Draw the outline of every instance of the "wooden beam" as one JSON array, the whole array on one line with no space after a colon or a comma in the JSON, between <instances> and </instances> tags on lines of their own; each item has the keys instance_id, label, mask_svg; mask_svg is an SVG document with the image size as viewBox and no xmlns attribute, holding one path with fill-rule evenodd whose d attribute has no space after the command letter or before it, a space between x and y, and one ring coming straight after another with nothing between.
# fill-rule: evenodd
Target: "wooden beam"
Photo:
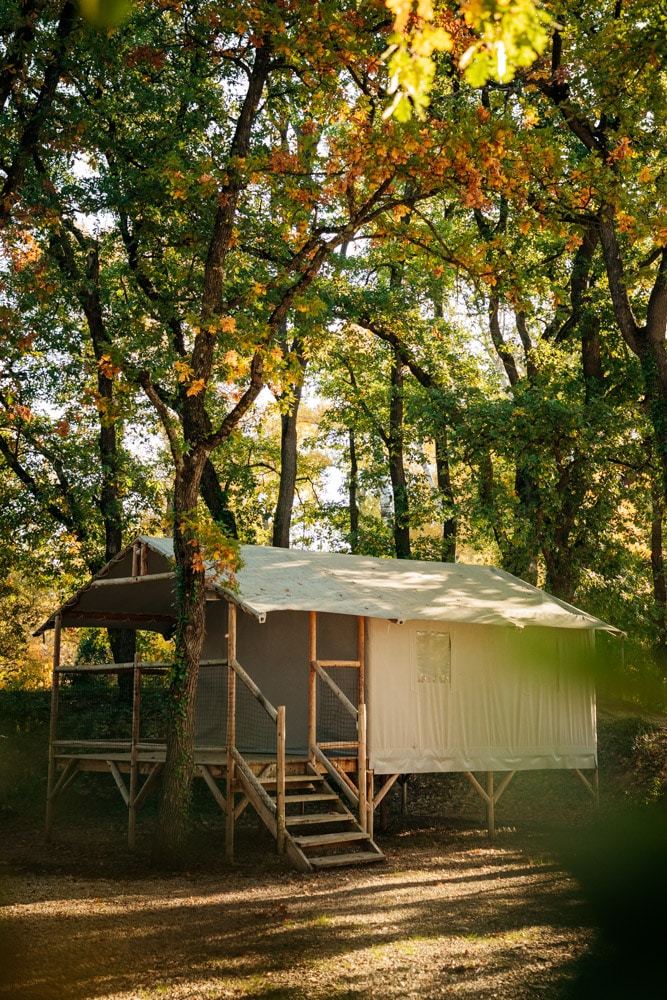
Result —
<instances>
[{"instance_id":1,"label":"wooden beam","mask_svg":"<svg viewBox=\"0 0 667 1000\"><path fill-rule=\"evenodd\" d=\"M357 654L359 666L358 687L358 704L365 704L365 619L361 616L357 616Z\"/></svg>"},{"instance_id":2,"label":"wooden beam","mask_svg":"<svg viewBox=\"0 0 667 1000\"><path fill-rule=\"evenodd\" d=\"M573 770L578 778L597 806L599 805L598 776L598 769L594 768L592 783L588 781L587 777L583 773L580 769L574 768Z\"/></svg>"},{"instance_id":3,"label":"wooden beam","mask_svg":"<svg viewBox=\"0 0 667 1000\"><path fill-rule=\"evenodd\" d=\"M317 714L316 704L317 676L315 665L317 658L317 612L309 612L309 677L308 700L308 745L311 749L311 761L312 759L312 748L317 742L316 724Z\"/></svg>"},{"instance_id":4,"label":"wooden beam","mask_svg":"<svg viewBox=\"0 0 667 1000\"><path fill-rule=\"evenodd\" d=\"M227 804L225 798L219 788L208 768L205 764L198 764L196 770L199 776L203 778L209 789L213 797L221 809L223 813L227 813Z\"/></svg>"},{"instance_id":5,"label":"wooden beam","mask_svg":"<svg viewBox=\"0 0 667 1000\"><path fill-rule=\"evenodd\" d=\"M136 653L133 675L133 706L130 767L128 820L128 847L130 851L134 851L136 843L136 797L138 789L138 752L137 747L140 737L141 683L141 674L138 668L139 657Z\"/></svg>"},{"instance_id":6,"label":"wooden beam","mask_svg":"<svg viewBox=\"0 0 667 1000\"><path fill-rule=\"evenodd\" d=\"M104 622L108 621L122 623L144 624L158 623L173 624L177 619L172 615L126 612L104 612L68 609L65 613L67 618L95 622Z\"/></svg>"},{"instance_id":7,"label":"wooden beam","mask_svg":"<svg viewBox=\"0 0 667 1000\"><path fill-rule=\"evenodd\" d=\"M137 813L144 807L158 780L161 775L164 766L163 763L156 763L152 768L141 788L139 789L135 799L135 806Z\"/></svg>"},{"instance_id":8,"label":"wooden beam","mask_svg":"<svg viewBox=\"0 0 667 1000\"><path fill-rule=\"evenodd\" d=\"M494 785L494 771L486 771L486 778L487 804L487 829L489 838L492 839L495 835L495 808Z\"/></svg>"},{"instance_id":9,"label":"wooden beam","mask_svg":"<svg viewBox=\"0 0 667 1000\"><path fill-rule=\"evenodd\" d=\"M52 659L51 709L49 733L49 751L47 781L47 797L45 827L45 838L48 843L52 835L54 800L53 793L55 786L56 763L55 758L55 745L57 734L59 684L58 668L60 664L62 616L59 612L55 617L54 628L54 641Z\"/></svg>"},{"instance_id":10,"label":"wooden beam","mask_svg":"<svg viewBox=\"0 0 667 1000\"><path fill-rule=\"evenodd\" d=\"M77 758L73 758L68 761L59 778L53 788L50 797L54 803L69 785L76 775L79 766L79 762Z\"/></svg>"},{"instance_id":11,"label":"wooden beam","mask_svg":"<svg viewBox=\"0 0 667 1000\"><path fill-rule=\"evenodd\" d=\"M106 763L111 773L126 806L129 806L130 799L129 797L129 793L121 774L115 762L111 759L107 759Z\"/></svg>"},{"instance_id":12,"label":"wooden beam","mask_svg":"<svg viewBox=\"0 0 667 1000\"><path fill-rule=\"evenodd\" d=\"M170 581L175 580L175 573L172 571L154 574L148 574L142 577L138 575L127 577L104 578L91 581L86 589L113 586L125 586L130 585L145 584L153 582Z\"/></svg>"},{"instance_id":13,"label":"wooden beam","mask_svg":"<svg viewBox=\"0 0 667 1000\"><path fill-rule=\"evenodd\" d=\"M279 854L283 854L285 850L286 809L285 804L285 759L286 741L285 706L278 706L276 719L277 735L276 778L276 804L277 850Z\"/></svg>"},{"instance_id":14,"label":"wooden beam","mask_svg":"<svg viewBox=\"0 0 667 1000\"><path fill-rule=\"evenodd\" d=\"M360 664L359 660L329 660L319 659L318 662L320 666L327 668L331 667L350 668L359 668Z\"/></svg>"},{"instance_id":15,"label":"wooden beam","mask_svg":"<svg viewBox=\"0 0 667 1000\"><path fill-rule=\"evenodd\" d=\"M228 601L227 606L228 622L227 645L228 677L227 736L227 751L226 800L227 805L226 818L225 855L228 861L233 861L234 847L235 810L233 787L235 775L235 762L233 754L235 745L236 675L232 665L236 659L236 606Z\"/></svg>"},{"instance_id":16,"label":"wooden beam","mask_svg":"<svg viewBox=\"0 0 667 1000\"><path fill-rule=\"evenodd\" d=\"M373 805L375 809L385 798L400 776L400 774L394 774L392 775L384 775L382 776L384 780L380 789L374 798Z\"/></svg>"},{"instance_id":17,"label":"wooden beam","mask_svg":"<svg viewBox=\"0 0 667 1000\"><path fill-rule=\"evenodd\" d=\"M359 705L358 714L358 738L359 742L358 753L358 778L359 800L359 822L362 830L367 831L368 827L367 804L367 768L366 705L362 703Z\"/></svg>"}]
</instances>

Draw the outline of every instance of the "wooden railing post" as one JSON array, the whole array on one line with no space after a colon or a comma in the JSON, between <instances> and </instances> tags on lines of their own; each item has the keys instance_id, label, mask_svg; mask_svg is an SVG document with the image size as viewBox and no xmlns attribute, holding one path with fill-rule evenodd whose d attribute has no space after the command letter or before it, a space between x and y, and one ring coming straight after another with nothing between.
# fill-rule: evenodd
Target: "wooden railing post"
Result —
<instances>
[{"instance_id":1,"label":"wooden railing post","mask_svg":"<svg viewBox=\"0 0 667 1000\"><path fill-rule=\"evenodd\" d=\"M285 714L285 706L278 706L276 726L277 738L276 783L276 803L277 811L276 815L277 831L277 850L280 855L285 852L285 831L286 827L285 810L285 763L286 741Z\"/></svg>"},{"instance_id":2,"label":"wooden railing post","mask_svg":"<svg viewBox=\"0 0 667 1000\"><path fill-rule=\"evenodd\" d=\"M312 762L314 763L312 747L316 746L316 722L317 714L316 703L317 681L316 665L317 655L317 612L310 612L309 617L309 678L308 719L308 746Z\"/></svg>"},{"instance_id":3,"label":"wooden railing post","mask_svg":"<svg viewBox=\"0 0 667 1000\"><path fill-rule=\"evenodd\" d=\"M367 750L366 727L366 708L365 704L360 704L358 710L358 783L359 805L359 822L362 830L367 831L368 826L367 805Z\"/></svg>"},{"instance_id":4,"label":"wooden railing post","mask_svg":"<svg viewBox=\"0 0 667 1000\"><path fill-rule=\"evenodd\" d=\"M232 752L235 748L236 674L231 664L236 661L236 606L228 602L228 627L227 648L228 678L227 745L226 804L226 836L225 855L227 860L233 860L234 850L234 833L235 817L234 794L234 778L235 760Z\"/></svg>"},{"instance_id":5,"label":"wooden railing post","mask_svg":"<svg viewBox=\"0 0 667 1000\"><path fill-rule=\"evenodd\" d=\"M133 675L132 729L131 737L130 760L130 781L128 811L128 849L134 851L136 843L136 818L137 814L136 801L138 789L138 744L140 740L140 713L141 691L141 680L140 655L135 653Z\"/></svg>"},{"instance_id":6,"label":"wooden railing post","mask_svg":"<svg viewBox=\"0 0 667 1000\"><path fill-rule=\"evenodd\" d=\"M55 776L56 771L55 752L55 742L57 735L58 701L59 695L59 676L58 669L60 664L62 615L57 614L54 623L54 639L52 665L51 712L50 720L46 815L45 828L45 838L47 842L51 839L53 821Z\"/></svg>"}]
</instances>

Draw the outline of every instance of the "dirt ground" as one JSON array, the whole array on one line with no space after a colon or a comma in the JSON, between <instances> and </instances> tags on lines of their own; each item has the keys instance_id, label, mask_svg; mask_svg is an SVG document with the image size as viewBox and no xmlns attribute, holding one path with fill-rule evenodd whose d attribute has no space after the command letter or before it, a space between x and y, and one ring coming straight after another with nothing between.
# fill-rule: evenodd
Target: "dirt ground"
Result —
<instances>
[{"instance_id":1,"label":"dirt ground","mask_svg":"<svg viewBox=\"0 0 667 1000\"><path fill-rule=\"evenodd\" d=\"M374 866L302 875L276 856L271 840L252 820L239 830L236 863L224 863L221 824L201 822L193 841L190 869L174 877L147 873L148 830L136 856L126 853L122 821L98 816L60 817L53 845L45 846L38 826L13 820L0 827L0 942L0 998L15 1000L196 1000L255 997L277 1000L435 1000L442 997L515 1000L565 997L581 957L595 938L577 883L555 863L546 831L503 826L492 844L474 817L482 812L473 796L467 801L468 816L447 822L422 800L426 813L390 821L390 832L377 838L388 860ZM577 803L585 813L585 795ZM555 798L550 811L559 813Z\"/></svg>"}]
</instances>

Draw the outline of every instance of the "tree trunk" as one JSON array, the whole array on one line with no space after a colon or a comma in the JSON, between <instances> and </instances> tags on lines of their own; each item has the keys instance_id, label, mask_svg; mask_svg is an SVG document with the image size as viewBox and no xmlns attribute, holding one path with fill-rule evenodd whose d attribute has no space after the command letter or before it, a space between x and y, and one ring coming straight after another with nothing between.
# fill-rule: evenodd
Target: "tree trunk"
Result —
<instances>
[{"instance_id":1,"label":"tree trunk","mask_svg":"<svg viewBox=\"0 0 667 1000\"><path fill-rule=\"evenodd\" d=\"M183 518L195 509L199 492L202 463L187 462L176 472L174 495L174 550L176 565L176 612L177 622L175 661L169 686L169 711L167 721L167 750L157 826L152 853L152 863L160 868L175 869L181 866L189 824L191 787L194 774L194 707L201 655L205 633L205 582L203 564L197 540Z\"/></svg>"},{"instance_id":2,"label":"tree trunk","mask_svg":"<svg viewBox=\"0 0 667 1000\"><path fill-rule=\"evenodd\" d=\"M350 530L349 537L351 551L353 554L359 552L359 510L357 496L358 498L358 464L356 450L356 442L354 430L350 427L349 434L350 472L349 476L348 493L348 503Z\"/></svg>"},{"instance_id":3,"label":"tree trunk","mask_svg":"<svg viewBox=\"0 0 667 1000\"><path fill-rule=\"evenodd\" d=\"M652 517L651 540L651 561L656 627L657 634L654 649L654 655L657 664L663 672L667 672L667 585L665 573L663 538L663 525L665 506L664 495L655 479L652 483Z\"/></svg>"},{"instance_id":4,"label":"tree trunk","mask_svg":"<svg viewBox=\"0 0 667 1000\"><path fill-rule=\"evenodd\" d=\"M403 415L404 366L395 350L391 373L390 421L388 443L389 467L394 507L394 540L396 555L399 559L411 559L410 532L409 503L407 483L404 464Z\"/></svg>"},{"instance_id":5,"label":"tree trunk","mask_svg":"<svg viewBox=\"0 0 667 1000\"><path fill-rule=\"evenodd\" d=\"M222 529L229 538L238 539L238 529L234 513L229 506L229 498L227 493L221 485L215 468L209 457L205 463L200 487L201 495L213 519Z\"/></svg>"},{"instance_id":6,"label":"tree trunk","mask_svg":"<svg viewBox=\"0 0 667 1000\"><path fill-rule=\"evenodd\" d=\"M293 355L299 365L300 373L297 379L290 384L287 391L279 399L288 401L289 405L286 411L281 413L281 456L279 490L274 517L272 544L275 547L289 548L291 523L296 485L298 465L297 421L302 392L303 380L307 363L303 353L303 344L297 333L290 347L285 339L281 345L283 356ZM286 337L286 322L284 325Z\"/></svg>"},{"instance_id":7,"label":"tree trunk","mask_svg":"<svg viewBox=\"0 0 667 1000\"><path fill-rule=\"evenodd\" d=\"M457 521L455 511L455 503L450 474L447 433L447 428L443 425L441 431L435 439L435 453L437 482L443 507L441 561L455 563L456 555L457 529Z\"/></svg>"}]
</instances>

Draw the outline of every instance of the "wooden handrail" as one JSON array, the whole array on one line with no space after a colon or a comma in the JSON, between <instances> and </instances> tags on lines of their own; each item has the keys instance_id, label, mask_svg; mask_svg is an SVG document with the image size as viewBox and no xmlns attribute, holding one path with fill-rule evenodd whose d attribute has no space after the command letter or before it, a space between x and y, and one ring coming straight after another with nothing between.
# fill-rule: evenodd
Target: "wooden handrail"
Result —
<instances>
[{"instance_id":1,"label":"wooden handrail","mask_svg":"<svg viewBox=\"0 0 667 1000\"><path fill-rule=\"evenodd\" d=\"M354 720L358 720L358 710L347 697L342 690L320 665L319 661L315 660L312 664L313 668L320 677L328 686Z\"/></svg>"},{"instance_id":2,"label":"wooden handrail","mask_svg":"<svg viewBox=\"0 0 667 1000\"><path fill-rule=\"evenodd\" d=\"M276 709L268 700L261 691L257 685L241 666L236 659L232 659L230 665L236 674L243 682L274 722L277 723L278 714Z\"/></svg>"},{"instance_id":3,"label":"wooden handrail","mask_svg":"<svg viewBox=\"0 0 667 1000\"><path fill-rule=\"evenodd\" d=\"M356 809L359 804L359 798L349 778L344 774L338 771L335 766L323 752L318 745L315 744L310 747L310 751L314 758L322 764L330 776L338 785L341 790Z\"/></svg>"}]
</instances>

